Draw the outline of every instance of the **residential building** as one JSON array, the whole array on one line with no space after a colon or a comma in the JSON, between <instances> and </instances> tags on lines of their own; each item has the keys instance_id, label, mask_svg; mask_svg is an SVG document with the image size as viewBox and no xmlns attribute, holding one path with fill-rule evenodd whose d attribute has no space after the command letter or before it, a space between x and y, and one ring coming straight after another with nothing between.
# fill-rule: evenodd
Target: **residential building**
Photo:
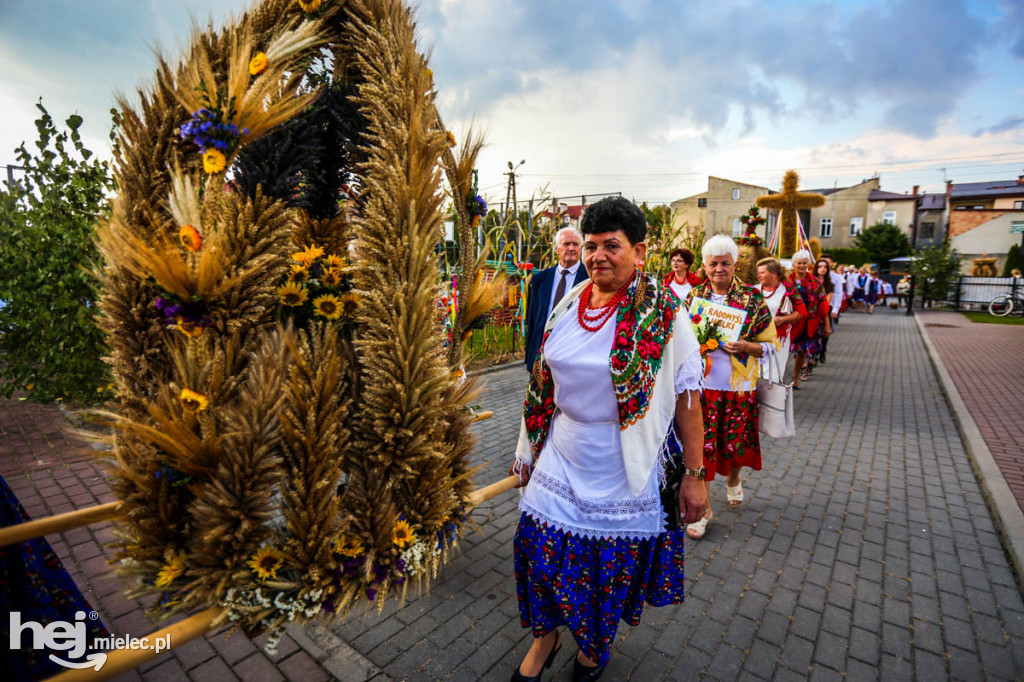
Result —
<instances>
[{"instance_id":1,"label":"residential building","mask_svg":"<svg viewBox=\"0 0 1024 682\"><path fill-rule=\"evenodd\" d=\"M707 198L708 194L706 191L672 202L670 206L674 216L673 229L677 231L682 229L684 225L690 234L700 233L705 230Z\"/></svg>"},{"instance_id":2,"label":"residential building","mask_svg":"<svg viewBox=\"0 0 1024 682\"><path fill-rule=\"evenodd\" d=\"M874 190L869 193L866 226L870 226L881 223L887 223L898 227L907 237L909 242L913 241L916 222L916 218L918 186L914 186L911 194L901 194L879 190Z\"/></svg>"},{"instance_id":3,"label":"residential building","mask_svg":"<svg viewBox=\"0 0 1024 682\"><path fill-rule=\"evenodd\" d=\"M879 178L875 177L849 187L826 189L814 189L805 191L822 194L826 199L825 204L815 209L799 211L800 219L808 238L815 237L819 238L824 251L833 248L855 248L855 237L872 223L867 222L869 215L869 199L872 192L879 190Z\"/></svg>"},{"instance_id":4,"label":"residential building","mask_svg":"<svg viewBox=\"0 0 1024 682\"><path fill-rule=\"evenodd\" d=\"M941 243L945 237L947 228L946 201L946 193L926 193L917 196L917 212L916 225L913 234L912 247L916 250Z\"/></svg>"},{"instance_id":5,"label":"residential building","mask_svg":"<svg viewBox=\"0 0 1024 682\"><path fill-rule=\"evenodd\" d=\"M949 196L949 235L952 245L961 256L962 272L969 273L974 258L986 256L997 257L997 268L1001 271L1010 247L1014 244L1021 243L1022 236L1015 230L1024 229L1024 173L1015 180L949 184L947 191Z\"/></svg>"}]
</instances>

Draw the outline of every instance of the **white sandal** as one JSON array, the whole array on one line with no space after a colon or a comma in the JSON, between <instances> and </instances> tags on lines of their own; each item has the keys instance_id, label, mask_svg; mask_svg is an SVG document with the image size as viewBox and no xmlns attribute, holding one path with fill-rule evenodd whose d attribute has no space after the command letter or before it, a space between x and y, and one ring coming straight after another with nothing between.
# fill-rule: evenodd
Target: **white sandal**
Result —
<instances>
[{"instance_id":1,"label":"white sandal","mask_svg":"<svg viewBox=\"0 0 1024 682\"><path fill-rule=\"evenodd\" d=\"M704 538L707 526L713 515L709 509L706 516L702 517L700 521L688 524L686 528L686 535L692 539L697 540Z\"/></svg>"},{"instance_id":2,"label":"white sandal","mask_svg":"<svg viewBox=\"0 0 1024 682\"><path fill-rule=\"evenodd\" d=\"M737 507L741 505L744 500L744 495L741 483L738 483L735 487L727 485L727 501L731 507Z\"/></svg>"}]
</instances>

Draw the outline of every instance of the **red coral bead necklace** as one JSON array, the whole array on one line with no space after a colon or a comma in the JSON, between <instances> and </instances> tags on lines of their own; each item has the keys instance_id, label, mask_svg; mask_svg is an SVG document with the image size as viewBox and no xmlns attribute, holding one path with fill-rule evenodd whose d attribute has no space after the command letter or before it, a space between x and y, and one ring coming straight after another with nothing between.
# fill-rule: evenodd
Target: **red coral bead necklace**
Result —
<instances>
[{"instance_id":1,"label":"red coral bead necklace","mask_svg":"<svg viewBox=\"0 0 1024 682\"><path fill-rule=\"evenodd\" d=\"M607 321L617 310L620 304L625 297L635 276L633 276L617 291L614 297L605 304L593 309L590 304L593 287L593 281L581 292L577 310L578 321L581 327L590 332L596 332L602 328Z\"/></svg>"}]
</instances>

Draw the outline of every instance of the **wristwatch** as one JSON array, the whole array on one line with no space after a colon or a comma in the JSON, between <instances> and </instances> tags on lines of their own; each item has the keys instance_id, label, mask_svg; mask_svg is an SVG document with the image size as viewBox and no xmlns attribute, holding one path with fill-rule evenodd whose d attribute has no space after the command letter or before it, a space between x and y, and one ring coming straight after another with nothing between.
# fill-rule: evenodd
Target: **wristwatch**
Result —
<instances>
[{"instance_id":1,"label":"wristwatch","mask_svg":"<svg viewBox=\"0 0 1024 682\"><path fill-rule=\"evenodd\" d=\"M690 476L698 478L700 480L705 480L707 471L703 465L697 469L692 469L684 467L683 472L685 476Z\"/></svg>"}]
</instances>

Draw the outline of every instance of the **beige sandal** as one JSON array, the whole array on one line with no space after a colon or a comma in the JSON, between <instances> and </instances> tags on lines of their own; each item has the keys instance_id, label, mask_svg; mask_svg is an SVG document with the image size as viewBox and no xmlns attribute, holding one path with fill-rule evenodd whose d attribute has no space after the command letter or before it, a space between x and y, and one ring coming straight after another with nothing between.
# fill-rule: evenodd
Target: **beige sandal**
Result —
<instances>
[{"instance_id":1,"label":"beige sandal","mask_svg":"<svg viewBox=\"0 0 1024 682\"><path fill-rule=\"evenodd\" d=\"M744 495L741 483L738 483L735 487L727 485L727 501L731 507L737 507L741 505L744 500Z\"/></svg>"},{"instance_id":2,"label":"beige sandal","mask_svg":"<svg viewBox=\"0 0 1024 682\"><path fill-rule=\"evenodd\" d=\"M707 526L713 515L710 509L705 516L700 521L688 524L686 528L686 532L687 536L695 540L702 539L705 535Z\"/></svg>"}]
</instances>

